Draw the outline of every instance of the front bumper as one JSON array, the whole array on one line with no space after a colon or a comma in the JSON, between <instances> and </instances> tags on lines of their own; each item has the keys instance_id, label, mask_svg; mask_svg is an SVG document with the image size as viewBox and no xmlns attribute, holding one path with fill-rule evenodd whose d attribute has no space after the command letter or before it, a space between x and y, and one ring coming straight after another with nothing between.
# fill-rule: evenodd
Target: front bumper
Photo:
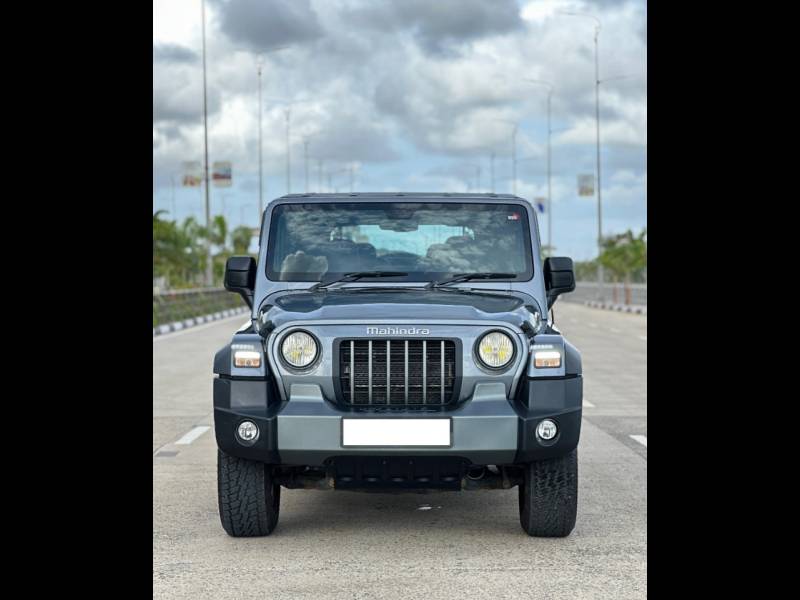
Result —
<instances>
[{"instance_id":1,"label":"front bumper","mask_svg":"<svg viewBox=\"0 0 800 600\"><path fill-rule=\"evenodd\" d=\"M457 457L477 465L504 465L534 461L566 454L577 446L580 432L582 397L582 377L575 376L547 379L524 377L514 399L508 399L503 383L478 383L471 397L452 410L378 407L347 409L327 401L317 385L292 384L288 401L281 401L271 380L221 377L214 380L214 401L215 431L218 447L229 454L273 464L323 466L329 459L348 456L397 456ZM343 417L355 419L388 418L407 419L452 418L452 445L448 447L411 448L397 447L342 447L342 421ZM253 446L244 446L236 438L236 429L243 418L257 423L261 434ZM555 439L547 442L538 439L535 433L538 422L548 417L557 423L559 432Z\"/></svg>"}]
</instances>

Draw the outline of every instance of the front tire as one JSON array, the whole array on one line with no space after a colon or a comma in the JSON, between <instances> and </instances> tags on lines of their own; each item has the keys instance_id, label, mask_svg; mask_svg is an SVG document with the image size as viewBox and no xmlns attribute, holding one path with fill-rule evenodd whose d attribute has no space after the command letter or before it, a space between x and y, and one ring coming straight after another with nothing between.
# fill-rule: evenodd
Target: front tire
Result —
<instances>
[{"instance_id":1,"label":"front tire","mask_svg":"<svg viewBox=\"0 0 800 600\"><path fill-rule=\"evenodd\" d=\"M520 522L523 529L529 536L544 537L567 537L575 526L577 510L578 480L577 448L565 456L529 463L524 466L524 480L519 486L519 498Z\"/></svg>"},{"instance_id":2,"label":"front tire","mask_svg":"<svg viewBox=\"0 0 800 600\"><path fill-rule=\"evenodd\" d=\"M235 457L218 450L218 505L222 525L227 534L233 537L245 537L268 536L274 529L279 518L280 486L274 480L272 468L260 462Z\"/></svg>"}]
</instances>

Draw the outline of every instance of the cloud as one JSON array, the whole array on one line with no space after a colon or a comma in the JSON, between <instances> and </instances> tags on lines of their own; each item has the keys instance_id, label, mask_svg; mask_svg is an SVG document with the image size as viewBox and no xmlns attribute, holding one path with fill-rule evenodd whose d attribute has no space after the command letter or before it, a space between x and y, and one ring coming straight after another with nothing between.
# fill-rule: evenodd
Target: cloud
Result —
<instances>
[{"instance_id":1,"label":"cloud","mask_svg":"<svg viewBox=\"0 0 800 600\"><path fill-rule=\"evenodd\" d=\"M609 79L601 87L601 124L604 201L612 212L627 188L641 196L640 179L614 179L617 171L646 178L646 0L617 0L591 4L577 0L388 0L374 3L366 0L208 0L206 7L210 160L232 160L236 182L229 195L251 193L257 174L258 103L257 53L282 44L288 48L263 54L263 163L270 193L285 190L286 127L282 99L292 100L291 141L293 192L304 187L303 140L309 139L312 191L324 186L326 175L357 163L356 190L463 191L475 188L476 165L481 165L481 189L489 191L489 154L495 152L496 192L511 192L511 127L517 122L517 192L526 197L542 196L546 185L546 88L525 82L526 77L552 81L553 179L554 228L563 228L571 205L580 224L592 202L576 198L576 174L595 172L594 71L593 23L589 20L562 16L564 10L580 10L597 14L603 22L600 40L601 78ZM158 0L154 7L153 144L155 174L202 156L202 82L199 7L183 0ZM347 174L334 175L332 187L350 188ZM163 179L156 178L156 196L161 198ZM318 178L318 160L324 161L323 178ZM587 235L570 237L578 246ZM630 212L631 219L641 219L641 212ZM620 204L623 213L635 205ZM639 78L616 80L622 74Z\"/></svg>"},{"instance_id":2,"label":"cloud","mask_svg":"<svg viewBox=\"0 0 800 600\"><path fill-rule=\"evenodd\" d=\"M490 3L483 0L390 0L378 3L371 2L352 11L351 15L355 23L385 32L410 31L418 42L427 52L438 54L454 50L456 45L490 36L510 33L523 27L516 0L494 0Z\"/></svg>"},{"instance_id":3,"label":"cloud","mask_svg":"<svg viewBox=\"0 0 800 600\"><path fill-rule=\"evenodd\" d=\"M158 44L158 43L153 46L154 52L154 63L193 63L199 60L198 54L189 48L178 44L164 43Z\"/></svg>"},{"instance_id":4,"label":"cloud","mask_svg":"<svg viewBox=\"0 0 800 600\"><path fill-rule=\"evenodd\" d=\"M315 13L308 0L218 0L217 7L220 23L220 30L234 42L255 52L264 52L277 45L300 43L316 39L322 35L322 29Z\"/></svg>"}]
</instances>

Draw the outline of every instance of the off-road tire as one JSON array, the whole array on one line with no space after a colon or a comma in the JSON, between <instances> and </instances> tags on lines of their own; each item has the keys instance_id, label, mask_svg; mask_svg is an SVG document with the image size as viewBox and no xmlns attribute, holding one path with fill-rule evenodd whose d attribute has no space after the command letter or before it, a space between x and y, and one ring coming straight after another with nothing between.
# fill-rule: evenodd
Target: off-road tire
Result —
<instances>
[{"instance_id":1,"label":"off-road tire","mask_svg":"<svg viewBox=\"0 0 800 600\"><path fill-rule=\"evenodd\" d=\"M231 537L252 537L269 535L274 529L278 521L280 498L280 485L274 482L271 467L260 462L235 457L218 450L218 500L219 512L223 528Z\"/></svg>"},{"instance_id":2,"label":"off-road tire","mask_svg":"<svg viewBox=\"0 0 800 600\"><path fill-rule=\"evenodd\" d=\"M529 536L544 537L567 537L572 531L576 522L578 487L578 473L577 448L565 456L526 464L524 468L524 480L519 486L519 498L520 522L523 529Z\"/></svg>"}]
</instances>

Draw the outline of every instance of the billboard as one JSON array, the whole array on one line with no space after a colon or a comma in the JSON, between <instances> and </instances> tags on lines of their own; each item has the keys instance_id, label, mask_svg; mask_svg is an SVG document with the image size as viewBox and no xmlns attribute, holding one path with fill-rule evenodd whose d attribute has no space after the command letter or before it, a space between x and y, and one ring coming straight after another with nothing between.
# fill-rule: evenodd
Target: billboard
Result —
<instances>
[{"instance_id":1,"label":"billboard","mask_svg":"<svg viewBox=\"0 0 800 600\"><path fill-rule=\"evenodd\" d=\"M183 168L182 187L200 187L202 183L202 168L199 161L183 162Z\"/></svg>"},{"instance_id":2,"label":"billboard","mask_svg":"<svg viewBox=\"0 0 800 600\"><path fill-rule=\"evenodd\" d=\"M212 176L213 184L217 187L230 187L232 184L232 167L230 162L226 161L217 161L213 163Z\"/></svg>"},{"instance_id":3,"label":"billboard","mask_svg":"<svg viewBox=\"0 0 800 600\"><path fill-rule=\"evenodd\" d=\"M594 174L585 174L581 175L578 175L578 196L594 196L595 192L594 190L595 186L595 178Z\"/></svg>"}]
</instances>

